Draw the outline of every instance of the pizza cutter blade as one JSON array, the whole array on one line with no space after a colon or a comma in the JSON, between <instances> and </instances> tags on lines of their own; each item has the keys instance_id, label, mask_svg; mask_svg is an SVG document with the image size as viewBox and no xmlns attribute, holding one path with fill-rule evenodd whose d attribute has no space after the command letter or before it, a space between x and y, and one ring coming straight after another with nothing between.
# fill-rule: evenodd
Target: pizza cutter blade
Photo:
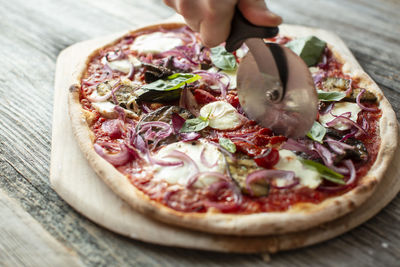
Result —
<instances>
[{"instance_id":1,"label":"pizza cutter blade","mask_svg":"<svg viewBox=\"0 0 400 267\"><path fill-rule=\"evenodd\" d=\"M278 27L261 27L250 24L237 10L235 14L230 35L226 43L226 51L233 51L240 47L243 42L249 47L249 53L241 60L237 75L237 87L239 100L244 111L249 118L254 120L263 126L271 129L276 133L295 138L305 136L312 126L316 118L318 110L318 100L312 77L307 66L303 60L287 47L273 43L265 43L262 38L269 38L275 36L278 32Z\"/></svg>"}]
</instances>

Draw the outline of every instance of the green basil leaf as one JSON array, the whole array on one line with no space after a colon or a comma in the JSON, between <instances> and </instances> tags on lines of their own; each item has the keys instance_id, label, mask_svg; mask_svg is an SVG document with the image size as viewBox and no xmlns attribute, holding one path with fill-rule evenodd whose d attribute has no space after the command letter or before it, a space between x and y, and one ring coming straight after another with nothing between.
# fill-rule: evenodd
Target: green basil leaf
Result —
<instances>
[{"instance_id":1,"label":"green basil leaf","mask_svg":"<svg viewBox=\"0 0 400 267\"><path fill-rule=\"evenodd\" d=\"M188 84L198 80L202 77L196 74L184 73L176 73L167 77L167 79L165 80L160 79L156 81L149 84L144 85L140 88L146 90L169 91L179 89L186 84Z\"/></svg>"},{"instance_id":2,"label":"green basil leaf","mask_svg":"<svg viewBox=\"0 0 400 267\"><path fill-rule=\"evenodd\" d=\"M343 175L336 172L330 169L324 165L314 161L305 159L301 159L302 163L308 168L316 170L321 176L323 178L332 182L340 184L346 184L343 180Z\"/></svg>"},{"instance_id":3,"label":"green basil leaf","mask_svg":"<svg viewBox=\"0 0 400 267\"><path fill-rule=\"evenodd\" d=\"M235 56L231 53L227 52L223 46L216 46L218 47L211 48L211 57L210 55L213 64L217 67L224 70L233 70L236 68L237 64Z\"/></svg>"},{"instance_id":4,"label":"green basil leaf","mask_svg":"<svg viewBox=\"0 0 400 267\"><path fill-rule=\"evenodd\" d=\"M323 139L327 131L325 127L320 124L319 122L315 121L312 127L308 133L307 134L307 135L309 138L322 144L323 143Z\"/></svg>"},{"instance_id":5,"label":"green basil leaf","mask_svg":"<svg viewBox=\"0 0 400 267\"><path fill-rule=\"evenodd\" d=\"M301 57L309 67L317 64L321 57L326 46L326 41L321 40L314 36L304 37L295 39L287 43L286 46Z\"/></svg>"},{"instance_id":6,"label":"green basil leaf","mask_svg":"<svg viewBox=\"0 0 400 267\"><path fill-rule=\"evenodd\" d=\"M328 92L320 90L317 90L318 95L318 99L322 101L339 101L346 97L346 93L342 92L334 91Z\"/></svg>"},{"instance_id":7,"label":"green basil leaf","mask_svg":"<svg viewBox=\"0 0 400 267\"><path fill-rule=\"evenodd\" d=\"M226 138L220 138L219 140L219 144L228 151L232 153L235 153L236 151L236 146L230 139Z\"/></svg>"},{"instance_id":8,"label":"green basil leaf","mask_svg":"<svg viewBox=\"0 0 400 267\"><path fill-rule=\"evenodd\" d=\"M208 126L209 124L209 120L201 117L197 118L191 119L186 120L181 129L180 130L181 133L193 132L197 132L202 130Z\"/></svg>"}]
</instances>

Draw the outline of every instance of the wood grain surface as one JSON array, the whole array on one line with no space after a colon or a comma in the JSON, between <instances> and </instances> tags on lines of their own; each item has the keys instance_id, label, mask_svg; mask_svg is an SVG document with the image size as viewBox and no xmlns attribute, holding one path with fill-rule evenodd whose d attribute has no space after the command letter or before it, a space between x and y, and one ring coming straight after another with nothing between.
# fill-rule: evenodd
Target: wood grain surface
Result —
<instances>
[{"instance_id":1,"label":"wood grain surface","mask_svg":"<svg viewBox=\"0 0 400 267\"><path fill-rule=\"evenodd\" d=\"M157 246L131 240L112 233L97 226L77 213L52 190L49 183L50 147L55 65L56 57L62 49L76 42L130 29L144 23L149 23L169 17L174 13L162 4L162 0L130 1L51 0L12 1L0 0L0 168L0 192L1 198L0 213L8 218L8 227L0 227L0 265L11 266L27 265L32 266L56 266L78 264L89 266L185 266L189 265L228 266L261 266L266 264L259 255L223 254ZM328 1L306 0L273 0L269 2L270 8L283 16L285 22L323 28L335 32L346 42L364 69L378 83L393 106L399 119L400 95L400 19L399 14L400 2L395 0L346 0ZM307 248L274 255L269 264L275 266L398 266L400 259L400 200L398 196L391 204L370 221L347 234L325 243ZM47 259L37 259L42 251L47 251ZM65 256L72 262L63 261ZM32 240L36 246L28 245Z\"/></svg>"}]
</instances>

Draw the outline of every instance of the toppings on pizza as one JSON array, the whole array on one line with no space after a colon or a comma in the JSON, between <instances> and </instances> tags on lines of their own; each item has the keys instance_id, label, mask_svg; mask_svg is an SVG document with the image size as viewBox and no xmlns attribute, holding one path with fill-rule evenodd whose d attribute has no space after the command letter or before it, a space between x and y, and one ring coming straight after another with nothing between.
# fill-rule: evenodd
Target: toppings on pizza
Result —
<instances>
[{"instance_id":1,"label":"toppings on pizza","mask_svg":"<svg viewBox=\"0 0 400 267\"><path fill-rule=\"evenodd\" d=\"M328 198L343 194L356 187L359 180L365 175L376 158L380 143L378 123L381 115L376 96L366 88L360 88L358 79L343 72L341 64L324 41L312 36L297 39L281 36L268 40L285 44L303 58L310 68L320 101L319 113L311 130L305 137L294 140L278 135L247 118L239 103L236 87L236 69L248 49L245 45L233 53L227 53L223 46L210 49L202 46L197 35L185 27L141 32L127 35L114 44L106 47L93 56L83 76L80 99L94 137L94 150L126 176L133 185L153 200L178 211L189 212L255 213L287 210L299 203L319 203Z\"/></svg>"},{"instance_id":2,"label":"toppings on pizza","mask_svg":"<svg viewBox=\"0 0 400 267\"><path fill-rule=\"evenodd\" d=\"M223 154L218 149L216 146L201 141L185 142L179 142L170 144L164 147L157 152L154 158L168 162L183 163L178 165L166 167L160 165L155 167L155 172L154 179L163 180L170 184L178 184L187 187L191 186L203 188L217 182L220 178L215 173L225 174L225 163Z\"/></svg>"},{"instance_id":3,"label":"toppings on pizza","mask_svg":"<svg viewBox=\"0 0 400 267\"><path fill-rule=\"evenodd\" d=\"M216 101L207 104L200 109L200 116L205 117L203 118L208 118L209 122L209 126L214 129L223 130L234 129L238 127L243 124L243 119L242 121L241 116L235 108L230 104L224 101Z\"/></svg>"}]
</instances>

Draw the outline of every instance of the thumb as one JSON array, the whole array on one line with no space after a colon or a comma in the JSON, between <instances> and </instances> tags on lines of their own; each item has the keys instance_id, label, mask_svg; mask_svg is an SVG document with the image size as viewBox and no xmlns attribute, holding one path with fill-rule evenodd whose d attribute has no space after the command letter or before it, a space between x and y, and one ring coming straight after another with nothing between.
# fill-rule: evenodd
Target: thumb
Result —
<instances>
[{"instance_id":1,"label":"thumb","mask_svg":"<svg viewBox=\"0 0 400 267\"><path fill-rule=\"evenodd\" d=\"M268 10L264 0L239 0L238 5L239 10L241 11L244 17L252 23L259 26L276 26L282 23L282 18L274 13Z\"/></svg>"}]
</instances>

